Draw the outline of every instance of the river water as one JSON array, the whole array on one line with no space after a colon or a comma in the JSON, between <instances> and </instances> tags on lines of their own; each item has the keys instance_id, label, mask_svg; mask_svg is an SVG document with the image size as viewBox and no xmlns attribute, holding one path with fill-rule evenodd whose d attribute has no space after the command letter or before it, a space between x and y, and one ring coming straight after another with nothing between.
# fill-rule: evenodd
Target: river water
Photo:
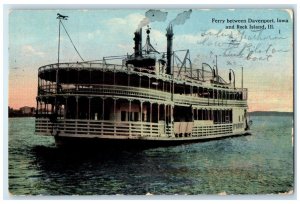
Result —
<instances>
[{"instance_id":1,"label":"river water","mask_svg":"<svg viewBox=\"0 0 300 204\"><path fill-rule=\"evenodd\" d=\"M142 195L150 194L159 195L203 195L232 194L236 195L245 194L275 194L294 191L294 168L292 132L293 122L293 116L257 116L253 118L252 135L177 146L135 151L131 150L123 151L90 151L82 149L68 150L55 147L53 137L38 136L34 134L34 118L9 118L9 148L8 177L9 191L12 195Z\"/></svg>"}]
</instances>

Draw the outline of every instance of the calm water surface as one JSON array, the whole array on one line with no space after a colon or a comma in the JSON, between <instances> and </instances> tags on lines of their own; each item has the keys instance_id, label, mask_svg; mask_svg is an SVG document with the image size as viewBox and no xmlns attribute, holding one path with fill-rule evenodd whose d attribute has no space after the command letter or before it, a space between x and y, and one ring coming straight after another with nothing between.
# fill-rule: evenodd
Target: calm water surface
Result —
<instances>
[{"instance_id":1,"label":"calm water surface","mask_svg":"<svg viewBox=\"0 0 300 204\"><path fill-rule=\"evenodd\" d=\"M197 143L164 148L157 148L139 151L126 151L112 152L90 151L79 149L73 151L56 148L51 137L40 136L34 135L34 118L9 118L9 192L14 195L114 195L118 194L131 195L144 195L148 193L159 195L171 195L178 194L182 195L217 194L222 192L228 194L275 194L293 190L293 171L292 116L253 116L252 136L229 138L201 143Z\"/></svg>"}]
</instances>

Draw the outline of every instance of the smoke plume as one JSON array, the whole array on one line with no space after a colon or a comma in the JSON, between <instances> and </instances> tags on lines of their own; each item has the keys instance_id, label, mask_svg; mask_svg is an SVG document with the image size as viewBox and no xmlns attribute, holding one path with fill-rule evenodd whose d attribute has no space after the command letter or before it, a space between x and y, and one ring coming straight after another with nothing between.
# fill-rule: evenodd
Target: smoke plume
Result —
<instances>
[{"instance_id":1,"label":"smoke plume","mask_svg":"<svg viewBox=\"0 0 300 204\"><path fill-rule=\"evenodd\" d=\"M167 17L168 12L165 12L158 10L151 9L149 10L145 13L145 18L141 20L141 21L138 26L138 30L139 29L147 25L151 22L159 21L160 22L165 21Z\"/></svg>"},{"instance_id":2,"label":"smoke plume","mask_svg":"<svg viewBox=\"0 0 300 204\"><path fill-rule=\"evenodd\" d=\"M191 9L187 11L185 11L183 12L178 14L175 19L174 19L171 21L170 21L169 25L175 26L176 25L180 25L184 24L187 19L189 19L192 12L192 9Z\"/></svg>"}]
</instances>

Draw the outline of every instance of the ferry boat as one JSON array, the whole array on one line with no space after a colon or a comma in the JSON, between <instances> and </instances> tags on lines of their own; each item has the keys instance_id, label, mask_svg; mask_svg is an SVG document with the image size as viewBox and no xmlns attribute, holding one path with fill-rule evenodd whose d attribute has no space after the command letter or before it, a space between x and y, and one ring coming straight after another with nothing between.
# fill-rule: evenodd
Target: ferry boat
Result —
<instances>
[{"instance_id":1,"label":"ferry boat","mask_svg":"<svg viewBox=\"0 0 300 204\"><path fill-rule=\"evenodd\" d=\"M213 66L203 62L200 68L191 63L189 50L173 50L173 27L169 24L166 34L166 52L158 52L150 43L150 28L146 28L146 43L142 47L142 29L138 29L134 34L134 49L131 55L105 57L98 61L92 61L56 63L43 66L38 69L38 93L36 99L36 113L35 134L54 137L57 145L80 144L87 142L108 147L115 146L127 147L131 145L141 147L166 146L250 134L249 126L247 98L247 88L235 88L235 74L233 70L229 69L229 82L225 81L218 73L217 64Z\"/></svg>"}]
</instances>

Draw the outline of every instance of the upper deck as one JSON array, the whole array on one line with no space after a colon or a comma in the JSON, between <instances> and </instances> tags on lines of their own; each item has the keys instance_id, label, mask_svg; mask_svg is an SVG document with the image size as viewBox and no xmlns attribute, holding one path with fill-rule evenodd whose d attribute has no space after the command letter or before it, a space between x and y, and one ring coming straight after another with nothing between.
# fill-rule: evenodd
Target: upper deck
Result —
<instances>
[{"instance_id":1,"label":"upper deck","mask_svg":"<svg viewBox=\"0 0 300 204\"><path fill-rule=\"evenodd\" d=\"M247 106L247 88L234 88L231 84L217 83L213 79L210 72L204 70L197 75L207 76L201 79L188 77L184 75L169 74L153 72L154 71L135 67L129 67L124 65L110 64L99 62L82 62L80 63L69 63L51 64L43 66L39 68L39 89L38 93L39 97L50 97L55 95L66 96L70 95L87 96L112 96L122 98L138 98L142 100L163 101L168 103L180 104L186 106L192 105L225 106L232 106L243 107ZM56 86L56 78L58 76L59 86Z\"/></svg>"}]
</instances>

